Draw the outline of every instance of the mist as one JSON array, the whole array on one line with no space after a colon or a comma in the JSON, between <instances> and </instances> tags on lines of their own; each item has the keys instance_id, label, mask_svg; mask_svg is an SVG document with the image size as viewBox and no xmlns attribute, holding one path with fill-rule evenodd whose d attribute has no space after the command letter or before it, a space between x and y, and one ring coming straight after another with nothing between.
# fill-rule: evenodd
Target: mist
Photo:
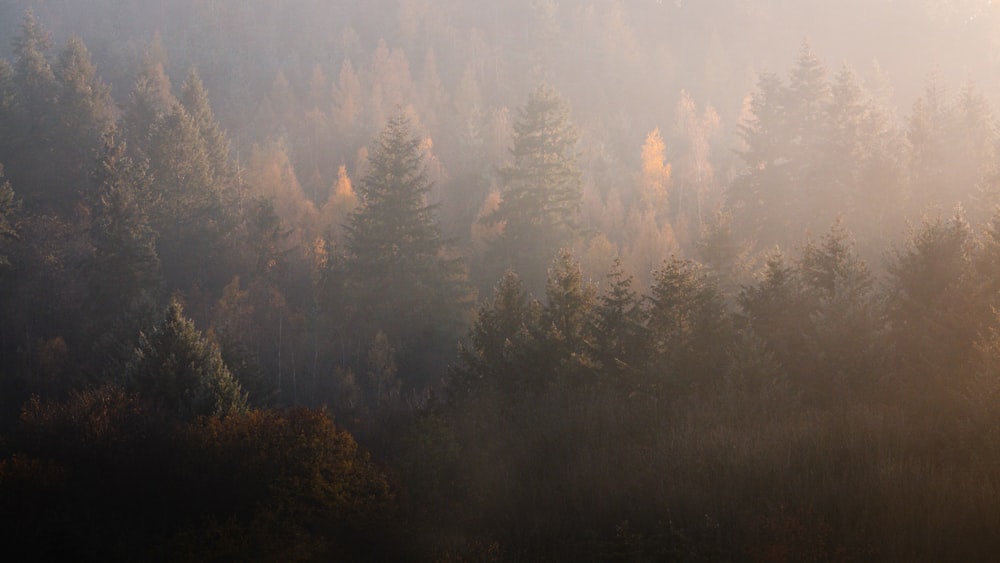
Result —
<instances>
[{"instance_id":1,"label":"mist","mask_svg":"<svg viewBox=\"0 0 1000 563\"><path fill-rule=\"evenodd\" d=\"M0 489L3 548L13 559L326 560L990 561L998 559L1000 374L1000 137L994 112L1000 99L1000 9L988 0L508 1L8 0L0 2Z\"/></svg>"}]
</instances>

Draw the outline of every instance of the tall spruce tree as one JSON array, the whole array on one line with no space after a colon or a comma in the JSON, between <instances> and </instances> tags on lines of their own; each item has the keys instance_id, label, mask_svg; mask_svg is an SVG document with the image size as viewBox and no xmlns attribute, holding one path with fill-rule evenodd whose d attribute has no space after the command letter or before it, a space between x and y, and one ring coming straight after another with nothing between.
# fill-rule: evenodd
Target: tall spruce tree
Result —
<instances>
[{"instance_id":1,"label":"tall spruce tree","mask_svg":"<svg viewBox=\"0 0 1000 563\"><path fill-rule=\"evenodd\" d=\"M196 70L192 67L181 87L180 102L191 117L201 136L206 148L213 176L217 184L223 185L229 182L235 173L232 163L229 159L229 143L225 134L216 120L210 106L207 92Z\"/></svg>"},{"instance_id":2,"label":"tall spruce tree","mask_svg":"<svg viewBox=\"0 0 1000 563\"><path fill-rule=\"evenodd\" d=\"M25 14L13 44L14 63L12 76L13 96L11 139L6 142L8 153L0 156L8 164L8 174L20 188L21 195L29 208L51 205L54 199L51 194L56 188L60 163L55 162L52 152L54 103L58 95L58 87L50 62L51 41L48 32L44 30L29 9Z\"/></svg>"},{"instance_id":3,"label":"tall spruce tree","mask_svg":"<svg viewBox=\"0 0 1000 563\"><path fill-rule=\"evenodd\" d=\"M362 203L351 215L346 228L346 255L342 264L344 289L348 296L355 325L364 338L370 338L379 330L383 330L399 353L401 368L423 369L453 353L457 336L463 328L465 311L472 300L463 260L453 256L441 234L435 216L435 205L426 201L432 186L425 170L420 139L412 133L409 118L400 113L392 117L370 147L367 172L357 184Z\"/></svg>"},{"instance_id":4,"label":"tall spruce tree","mask_svg":"<svg viewBox=\"0 0 1000 563\"><path fill-rule=\"evenodd\" d=\"M645 313L642 308L640 299L634 290L632 277L625 274L620 259L616 258L612 269L608 275L608 287L598 298L592 315L589 340L590 354L597 363L601 373L613 383L630 385L636 383L632 380L638 374L647 352L647 336L645 326Z\"/></svg>"},{"instance_id":5,"label":"tall spruce tree","mask_svg":"<svg viewBox=\"0 0 1000 563\"><path fill-rule=\"evenodd\" d=\"M142 203L148 189L149 179L144 165L134 163L126 154L124 144L116 141L112 133L105 137L105 146L91 177L93 186L89 203L92 209L90 236L93 252L87 264L88 339L92 342L92 369L95 373L112 375L123 367L129 356L134 336L155 317L155 297L161 288L160 262L156 252L156 239Z\"/></svg>"},{"instance_id":6,"label":"tall spruce tree","mask_svg":"<svg viewBox=\"0 0 1000 563\"><path fill-rule=\"evenodd\" d=\"M578 134L570 119L569 106L555 89L547 85L541 85L530 94L526 103L519 111L514 130L511 164L500 171L505 186L498 209L481 219L485 224L503 224L503 233L492 248L498 265L518 271L529 289L538 291L543 287L547 266L561 248L571 244L579 233L578 217L582 198L581 176L577 161Z\"/></svg>"},{"instance_id":7,"label":"tall spruce tree","mask_svg":"<svg viewBox=\"0 0 1000 563\"><path fill-rule=\"evenodd\" d=\"M93 175L94 192L91 233L91 240L94 246L94 257L91 266L93 278L90 298L96 306L113 314L121 312L143 293L156 293L159 289L159 260L156 253L155 237L142 204L149 180L144 166L134 163L125 153L125 147L110 134L106 137L104 149Z\"/></svg>"},{"instance_id":8,"label":"tall spruce tree","mask_svg":"<svg viewBox=\"0 0 1000 563\"><path fill-rule=\"evenodd\" d=\"M79 198L81 179L86 178L102 146L104 135L110 132L114 122L114 108L110 93L110 87L104 84L97 75L88 50L79 38L72 37L59 55L55 69L55 77L58 84L58 97L56 101L53 126L55 134L52 142L56 161L63 170L54 196L63 208L71 207Z\"/></svg>"}]
</instances>

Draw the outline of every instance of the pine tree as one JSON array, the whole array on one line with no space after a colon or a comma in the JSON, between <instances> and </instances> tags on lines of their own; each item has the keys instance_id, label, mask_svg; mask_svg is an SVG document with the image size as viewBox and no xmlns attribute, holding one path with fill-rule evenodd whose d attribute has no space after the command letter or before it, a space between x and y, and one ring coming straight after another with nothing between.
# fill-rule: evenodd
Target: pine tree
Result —
<instances>
[{"instance_id":1,"label":"pine tree","mask_svg":"<svg viewBox=\"0 0 1000 563\"><path fill-rule=\"evenodd\" d=\"M425 201L432 186L426 175L419 138L412 135L410 121L404 114L396 114L370 147L367 172L356 185L362 201L360 207L352 213L346 229L346 258L343 265L345 289L353 305L353 316L361 333L370 337L378 330L384 330L398 351L404 364L418 357L442 353L440 347L462 328L464 311L471 298L462 260L451 256L434 216L435 206Z\"/></svg>"},{"instance_id":2,"label":"pine tree","mask_svg":"<svg viewBox=\"0 0 1000 563\"><path fill-rule=\"evenodd\" d=\"M25 14L19 29L19 34L14 38L13 49L15 60L14 74L22 112L29 120L30 124L36 126L50 113L51 106L59 92L49 59L49 52L52 46L49 33L43 29L36 19L32 11L28 10ZM32 131L37 135L41 131Z\"/></svg>"},{"instance_id":3,"label":"pine tree","mask_svg":"<svg viewBox=\"0 0 1000 563\"><path fill-rule=\"evenodd\" d=\"M136 164L125 154L124 144L116 141L110 133L105 140L104 150L93 173L94 195L91 240L95 248L91 270L93 277L91 299L95 307L108 311L112 315L122 312L131 302L145 292L156 293L159 288L159 260L156 253L155 234L150 227L142 202L148 188L149 179L144 166Z\"/></svg>"},{"instance_id":4,"label":"pine tree","mask_svg":"<svg viewBox=\"0 0 1000 563\"><path fill-rule=\"evenodd\" d=\"M906 133L906 138L909 144L909 170L911 181L911 196L915 201L912 211L922 211L929 203L953 205L957 202L948 198L953 193L949 179L949 132L953 130L954 115L939 77L936 73L932 73L928 77L923 95L914 103Z\"/></svg>"},{"instance_id":5,"label":"pine tree","mask_svg":"<svg viewBox=\"0 0 1000 563\"><path fill-rule=\"evenodd\" d=\"M14 78L14 69L6 59L0 59L0 156L5 157L11 155L15 145L14 133L17 127L16 121L17 117L17 102Z\"/></svg>"},{"instance_id":6,"label":"pine tree","mask_svg":"<svg viewBox=\"0 0 1000 563\"><path fill-rule=\"evenodd\" d=\"M199 132L207 151L212 174L216 184L221 185L229 184L235 173L232 162L230 161L229 142L215 118L210 106L207 92L196 70L192 67L181 87L180 102L194 123Z\"/></svg>"},{"instance_id":7,"label":"pine tree","mask_svg":"<svg viewBox=\"0 0 1000 563\"><path fill-rule=\"evenodd\" d=\"M731 183L726 195L727 207L732 211L737 231L743 236L756 239L762 244L772 244L784 237L793 202L789 194L795 180L790 158L791 149L789 116L786 110L787 88L776 74L764 73L758 77L757 89L750 99L748 113L738 126L737 133L745 146L739 153L746 170Z\"/></svg>"},{"instance_id":8,"label":"pine tree","mask_svg":"<svg viewBox=\"0 0 1000 563\"><path fill-rule=\"evenodd\" d=\"M958 212L953 218L946 220L939 217L925 220L910 236L906 244L894 252L889 263L889 289L887 299L887 315L890 325L890 336L901 375L943 378L968 361L972 345L990 313L978 306L972 273L972 236L968 224Z\"/></svg>"},{"instance_id":9,"label":"pine tree","mask_svg":"<svg viewBox=\"0 0 1000 563\"><path fill-rule=\"evenodd\" d=\"M59 90L55 108L54 139L55 158L63 170L58 193L53 197L65 207L72 206L79 196L71 190L80 188L79 181L90 171L102 145L104 136L110 132L114 123L113 113L114 109L110 94L110 87L104 84L97 75L86 47L79 38L72 37L61 52L55 67L55 75Z\"/></svg>"},{"instance_id":10,"label":"pine tree","mask_svg":"<svg viewBox=\"0 0 1000 563\"><path fill-rule=\"evenodd\" d=\"M187 419L202 416L225 416L246 411L246 395L223 362L218 347L204 338L191 321L185 317L181 304L174 299L159 322L148 333L143 333L126 370L126 383L142 396L177 416Z\"/></svg>"},{"instance_id":11,"label":"pine tree","mask_svg":"<svg viewBox=\"0 0 1000 563\"><path fill-rule=\"evenodd\" d=\"M195 123L179 103L174 103L169 112L159 117L152 128L147 147L152 180L149 188L150 222L157 234L158 243L157 250L163 265L168 288L186 287L195 280L207 281L213 271L211 267L220 257L222 237L230 227L223 191L215 182L207 149Z\"/></svg>"},{"instance_id":12,"label":"pine tree","mask_svg":"<svg viewBox=\"0 0 1000 563\"><path fill-rule=\"evenodd\" d=\"M530 363L530 355L534 348L534 336L540 323L540 309L525 290L518 275L512 271L508 271L495 287L492 300L482 305L465 343L460 348L459 363L451 372L451 392L457 396L487 388L500 389L512 394L523 387Z\"/></svg>"},{"instance_id":13,"label":"pine tree","mask_svg":"<svg viewBox=\"0 0 1000 563\"><path fill-rule=\"evenodd\" d=\"M559 249L572 243L579 234L578 216L582 198L582 188L576 149L578 135L570 120L569 107L556 90L543 84L532 92L514 124L513 146L511 150L512 163L500 171L505 186L497 210L483 218L485 224L503 224L503 231L493 250L501 265L519 271L529 288L540 289L547 265Z\"/></svg>"},{"instance_id":14,"label":"pine tree","mask_svg":"<svg viewBox=\"0 0 1000 563\"><path fill-rule=\"evenodd\" d=\"M871 374L875 373L884 354L880 348L883 327L882 304L877 298L874 288L874 279L865 263L857 255L849 234L839 220L819 242L809 241L803 250L798 265L799 275L806 300L810 328L805 334L810 337L807 353L815 362L806 376L811 380L807 383L817 399L828 400L836 393L848 391L861 392L872 382Z\"/></svg>"},{"instance_id":15,"label":"pine tree","mask_svg":"<svg viewBox=\"0 0 1000 563\"><path fill-rule=\"evenodd\" d=\"M89 203L92 209L90 236L93 252L86 264L88 316L87 336L91 343L91 369L97 374L117 376L130 357L133 337L156 316L154 303L161 286L160 262L156 252L156 240L142 204L143 198L148 191L149 180L143 165L134 163L126 154L125 147L109 133L106 137L104 149L93 172Z\"/></svg>"},{"instance_id":16,"label":"pine tree","mask_svg":"<svg viewBox=\"0 0 1000 563\"><path fill-rule=\"evenodd\" d=\"M59 90L49 59L51 44L49 35L36 20L29 9L25 14L17 35L13 41L14 66L12 75L13 97L11 138L7 143L8 153L0 156L8 164L8 173L18 186L26 205L31 208L50 207L55 199L54 194L58 189L60 164L53 159L52 146L55 134L54 123L54 106Z\"/></svg>"},{"instance_id":17,"label":"pine tree","mask_svg":"<svg viewBox=\"0 0 1000 563\"><path fill-rule=\"evenodd\" d=\"M808 370L812 364L808 360L808 343L811 338L811 328L809 303L798 272L779 250L770 254L762 271L758 274L756 283L742 289L738 298L742 318L757 338L761 339L768 350L790 376L797 376Z\"/></svg>"},{"instance_id":18,"label":"pine tree","mask_svg":"<svg viewBox=\"0 0 1000 563\"><path fill-rule=\"evenodd\" d=\"M586 382L593 369L593 363L589 355L590 345L587 338L595 301L595 289L585 282L579 264L568 250L562 250L550 269L546 286L546 301L542 311L542 324L544 343L540 357L542 364L549 367L542 372L551 371L550 377L571 384Z\"/></svg>"},{"instance_id":19,"label":"pine tree","mask_svg":"<svg viewBox=\"0 0 1000 563\"><path fill-rule=\"evenodd\" d=\"M631 379L639 374L647 353L646 344L648 339L645 328L645 315L638 296L634 290L632 277L625 274L620 259L616 258L612 269L607 276L609 286L597 299L588 333L589 339L590 353L597 364L603 377L609 378L612 383L634 384L634 381L621 381L623 377Z\"/></svg>"},{"instance_id":20,"label":"pine tree","mask_svg":"<svg viewBox=\"0 0 1000 563\"><path fill-rule=\"evenodd\" d=\"M648 297L648 328L650 336L652 377L678 390L701 388L710 384L712 377L722 375L722 360L717 352L724 347L730 337L730 323L721 294L700 265L692 261L673 258L664 263L663 267L654 273L654 282Z\"/></svg>"},{"instance_id":21,"label":"pine tree","mask_svg":"<svg viewBox=\"0 0 1000 563\"><path fill-rule=\"evenodd\" d=\"M152 132L155 125L177 102L171 91L171 85L161 62L148 50L143 59L130 96L125 108L121 126L124 137L128 143L134 156L149 156Z\"/></svg>"}]
</instances>

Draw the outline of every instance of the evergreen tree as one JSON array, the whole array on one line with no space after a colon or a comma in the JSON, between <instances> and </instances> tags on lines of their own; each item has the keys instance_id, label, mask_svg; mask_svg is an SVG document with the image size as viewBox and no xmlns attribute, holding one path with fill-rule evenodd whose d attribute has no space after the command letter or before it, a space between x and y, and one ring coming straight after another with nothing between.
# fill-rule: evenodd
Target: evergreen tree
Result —
<instances>
[{"instance_id":1,"label":"evergreen tree","mask_svg":"<svg viewBox=\"0 0 1000 563\"><path fill-rule=\"evenodd\" d=\"M169 288L181 288L197 282L221 281L210 276L216 271L212 267L221 257L222 236L231 228L221 187L215 183L207 149L193 120L179 103L175 103L168 113L160 116L152 128L147 149L149 157L151 182L149 188L150 221L157 235L157 250L164 267L164 274Z\"/></svg>"},{"instance_id":2,"label":"evergreen tree","mask_svg":"<svg viewBox=\"0 0 1000 563\"><path fill-rule=\"evenodd\" d=\"M791 151L788 119L786 105L788 96L786 87L775 73L763 73L758 78L756 92L750 97L749 112L738 126L737 133L745 145L739 154L745 165L745 171L732 182L726 194L727 206L732 211L737 232L742 236L755 239L763 245L773 244L788 234L787 222L793 208L793 199L790 194L795 178L790 158Z\"/></svg>"},{"instance_id":3,"label":"evergreen tree","mask_svg":"<svg viewBox=\"0 0 1000 563\"><path fill-rule=\"evenodd\" d=\"M542 310L543 344L540 357L543 377L549 372L548 377L572 384L578 384L589 376L593 370L593 363L589 356L590 343L586 340L595 302L594 288L584 282L579 263L574 259L571 252L564 249L554 261L550 269L546 286L546 302Z\"/></svg>"},{"instance_id":4,"label":"evergreen tree","mask_svg":"<svg viewBox=\"0 0 1000 563\"><path fill-rule=\"evenodd\" d=\"M404 366L423 355L423 369L446 346L450 348L463 323L463 314L471 299L462 259L452 257L434 216L435 206L426 201L431 185L424 168L420 139L412 135L410 121L404 114L396 114L388 123L369 150L367 174L356 184L363 203L351 215L346 230L346 256L343 265L343 278L353 309L352 316L364 337L372 337L377 330L384 330L399 353Z\"/></svg>"},{"instance_id":5,"label":"evergreen tree","mask_svg":"<svg viewBox=\"0 0 1000 563\"><path fill-rule=\"evenodd\" d=\"M923 95L914 103L905 136L909 145L909 166L911 193L913 200L912 211L921 211L930 204L955 205L957 201L948 197L955 193L949 181L949 132L953 130L954 115L948 102L944 88L937 73L932 73L928 77Z\"/></svg>"},{"instance_id":6,"label":"evergreen tree","mask_svg":"<svg viewBox=\"0 0 1000 563\"><path fill-rule=\"evenodd\" d=\"M768 350L790 376L797 377L812 365L808 361L808 344L812 327L809 318L809 304L798 273L779 250L770 254L755 284L742 288L738 299L742 318L756 337L761 339Z\"/></svg>"},{"instance_id":7,"label":"evergreen tree","mask_svg":"<svg viewBox=\"0 0 1000 563\"><path fill-rule=\"evenodd\" d=\"M977 306L972 274L972 236L968 225L960 213L949 220L938 218L927 219L911 235L905 245L894 252L889 263L889 285L887 311L891 339L900 376L923 376L925 380L945 377L970 359L971 347L984 325L984 316L990 313Z\"/></svg>"},{"instance_id":8,"label":"evergreen tree","mask_svg":"<svg viewBox=\"0 0 1000 563\"><path fill-rule=\"evenodd\" d=\"M41 121L50 113L51 106L58 94L55 77L49 59L49 52L52 46L49 33L42 28L30 9L24 15L18 34L13 41L13 51L15 59L14 75L21 111L33 129L41 125ZM34 130L28 134L39 135L42 131Z\"/></svg>"},{"instance_id":9,"label":"evergreen tree","mask_svg":"<svg viewBox=\"0 0 1000 563\"><path fill-rule=\"evenodd\" d=\"M181 87L180 102L193 121L200 134L207 151L213 177L218 185L224 185L231 181L235 173L233 166L229 158L229 143L225 135L215 118L210 106L207 92L196 70L192 68Z\"/></svg>"},{"instance_id":10,"label":"evergreen tree","mask_svg":"<svg viewBox=\"0 0 1000 563\"><path fill-rule=\"evenodd\" d=\"M861 393L869 388L872 374L877 372L883 353L882 343L883 307L874 290L874 280L866 265L856 254L849 234L839 220L819 242L810 241L805 247L798 264L799 274L807 306L810 328L805 334L810 337L807 354L815 363L805 375L811 379L807 383L816 398L829 401L836 393L850 392Z\"/></svg>"},{"instance_id":11,"label":"evergreen tree","mask_svg":"<svg viewBox=\"0 0 1000 563\"><path fill-rule=\"evenodd\" d=\"M648 328L650 336L652 377L678 390L701 388L710 384L710 378L721 375L722 359L717 352L725 347L730 337L730 323L721 294L697 262L671 258L654 275L654 282L648 298Z\"/></svg>"},{"instance_id":12,"label":"evergreen tree","mask_svg":"<svg viewBox=\"0 0 1000 563\"><path fill-rule=\"evenodd\" d=\"M612 269L607 276L609 286L597 299L589 329L589 339L590 353L603 376L609 378L612 383L634 384L634 381L620 381L624 378L633 378L639 373L647 353L646 346L648 339L645 327L645 315L638 296L634 290L632 277L625 274L620 259L616 258Z\"/></svg>"},{"instance_id":13,"label":"evergreen tree","mask_svg":"<svg viewBox=\"0 0 1000 563\"><path fill-rule=\"evenodd\" d=\"M571 244L579 233L578 216L582 198L581 177L577 162L577 133L571 122L569 106L554 88L543 84L532 92L514 124L513 146L511 150L512 163L500 171L504 184L501 202L496 210L483 218L485 224L503 224L503 232L493 249L499 265L519 271L529 288L540 288L547 265L561 247Z\"/></svg>"},{"instance_id":14,"label":"evergreen tree","mask_svg":"<svg viewBox=\"0 0 1000 563\"><path fill-rule=\"evenodd\" d=\"M72 205L78 198L78 194L73 193L74 188L80 190L80 179L85 177L90 170L101 146L103 137L112 129L114 107L110 95L110 88L98 78L89 53L81 40L73 36L60 54L55 69L55 76L59 88L55 111L55 134L53 141L56 159L63 171L55 198L64 208Z\"/></svg>"},{"instance_id":15,"label":"evergreen tree","mask_svg":"<svg viewBox=\"0 0 1000 563\"><path fill-rule=\"evenodd\" d=\"M192 418L200 416L225 416L246 411L246 395L223 362L218 347L204 338L191 321L185 317L180 303L174 300L169 305L160 321L148 332L140 335L140 340L126 369L126 383L142 396L181 418Z\"/></svg>"},{"instance_id":16,"label":"evergreen tree","mask_svg":"<svg viewBox=\"0 0 1000 563\"><path fill-rule=\"evenodd\" d=\"M451 376L451 391L457 395L488 388L500 389L510 394L522 389L531 364L531 352L534 348L534 336L540 323L540 306L529 297L515 271L508 271L495 287L492 300L482 305L465 343L460 348L458 366L453 369Z\"/></svg>"},{"instance_id":17,"label":"evergreen tree","mask_svg":"<svg viewBox=\"0 0 1000 563\"><path fill-rule=\"evenodd\" d=\"M156 241L142 204L144 194L148 193L149 180L144 166L136 164L125 154L124 143L118 143L110 133L106 138L104 150L93 173L94 197L93 202L93 220L90 233L94 251L90 267L90 293L88 301L92 304L92 327L99 338L108 322L122 315L145 295L154 295L159 291L160 277L160 265L156 250Z\"/></svg>"},{"instance_id":18,"label":"evergreen tree","mask_svg":"<svg viewBox=\"0 0 1000 563\"><path fill-rule=\"evenodd\" d=\"M59 89L49 61L51 43L49 34L41 27L30 10L25 13L17 36L13 40L14 65L13 70L13 118L12 137L7 148L11 152L0 157L7 162L8 172L20 188L22 196L29 207L46 206L53 204L53 193L57 188L58 171L61 165L53 158L52 149L54 133L53 112Z\"/></svg>"},{"instance_id":19,"label":"evergreen tree","mask_svg":"<svg viewBox=\"0 0 1000 563\"><path fill-rule=\"evenodd\" d=\"M16 105L17 101L14 78L14 69L6 59L0 59L0 155L9 156L14 148L14 134L16 130L17 109Z\"/></svg>"},{"instance_id":20,"label":"evergreen tree","mask_svg":"<svg viewBox=\"0 0 1000 563\"><path fill-rule=\"evenodd\" d=\"M162 64L148 51L144 56L131 93L125 108L121 126L124 137L131 148L133 155L149 157L152 132L155 125L177 102L172 93L170 81L165 72Z\"/></svg>"}]
</instances>

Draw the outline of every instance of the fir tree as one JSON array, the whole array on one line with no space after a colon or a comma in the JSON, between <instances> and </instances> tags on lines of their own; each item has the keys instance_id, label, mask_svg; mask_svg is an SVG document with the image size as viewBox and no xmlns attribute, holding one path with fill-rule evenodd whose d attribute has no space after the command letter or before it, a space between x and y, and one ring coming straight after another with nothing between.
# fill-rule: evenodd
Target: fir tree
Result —
<instances>
[{"instance_id":1,"label":"fir tree","mask_svg":"<svg viewBox=\"0 0 1000 563\"><path fill-rule=\"evenodd\" d=\"M71 206L79 197L71 190L80 188L79 182L91 169L101 147L103 137L112 129L114 107L110 95L110 88L99 79L87 48L79 38L72 37L60 54L55 69L55 76L59 87L55 110L55 135L53 141L56 159L63 171L58 191L53 197L65 207Z\"/></svg>"},{"instance_id":2,"label":"fir tree","mask_svg":"<svg viewBox=\"0 0 1000 563\"><path fill-rule=\"evenodd\" d=\"M447 243L442 237L434 214L436 206L425 201L432 186L426 175L419 139L412 134L409 119L397 113L370 147L367 172L357 184L362 205L351 214L346 230L346 256L343 264L345 288L354 306L353 316L362 332L370 337L378 330L384 330L398 351L403 364L421 356L440 354L444 343L454 337L462 327L464 312L471 298L462 260L451 256Z\"/></svg>"},{"instance_id":3,"label":"fir tree","mask_svg":"<svg viewBox=\"0 0 1000 563\"><path fill-rule=\"evenodd\" d=\"M710 384L710 377L721 375L722 360L716 352L727 343L729 335L729 320L720 292L696 262L672 258L664 263L663 267L654 273L654 282L648 297L648 328L650 336L652 377L677 390L700 388Z\"/></svg>"},{"instance_id":4,"label":"fir tree","mask_svg":"<svg viewBox=\"0 0 1000 563\"><path fill-rule=\"evenodd\" d=\"M196 70L192 68L181 87L180 102L193 121L203 141L207 151L213 177L218 184L224 184L230 181L235 172L229 157L229 143L225 135L215 118L210 106L207 92Z\"/></svg>"},{"instance_id":5,"label":"fir tree","mask_svg":"<svg viewBox=\"0 0 1000 563\"><path fill-rule=\"evenodd\" d=\"M614 382L624 377L631 378L638 374L647 352L646 348L647 336L645 328L645 315L638 296L634 290L632 277L625 274L620 259L616 258L612 269L608 276L608 288L598 297L591 320L589 343L592 357L597 363L602 374Z\"/></svg>"},{"instance_id":6,"label":"fir tree","mask_svg":"<svg viewBox=\"0 0 1000 563\"><path fill-rule=\"evenodd\" d=\"M482 219L485 224L503 224L502 235L493 248L499 264L516 270L523 276L529 288L540 288L547 265L561 248L572 243L579 233L578 216L582 198L581 177L577 162L577 133L571 122L569 106L554 88L543 84L532 92L514 124L513 146L511 150L512 163L501 170L504 187L500 204L496 210Z\"/></svg>"},{"instance_id":7,"label":"fir tree","mask_svg":"<svg viewBox=\"0 0 1000 563\"><path fill-rule=\"evenodd\" d=\"M162 319L148 333L143 333L126 370L126 382L143 397L159 405L180 418L192 418L200 416L225 416L246 411L246 397L239 384L225 365L217 346L204 338L191 321L184 316L183 307L175 300L170 303Z\"/></svg>"}]
</instances>

